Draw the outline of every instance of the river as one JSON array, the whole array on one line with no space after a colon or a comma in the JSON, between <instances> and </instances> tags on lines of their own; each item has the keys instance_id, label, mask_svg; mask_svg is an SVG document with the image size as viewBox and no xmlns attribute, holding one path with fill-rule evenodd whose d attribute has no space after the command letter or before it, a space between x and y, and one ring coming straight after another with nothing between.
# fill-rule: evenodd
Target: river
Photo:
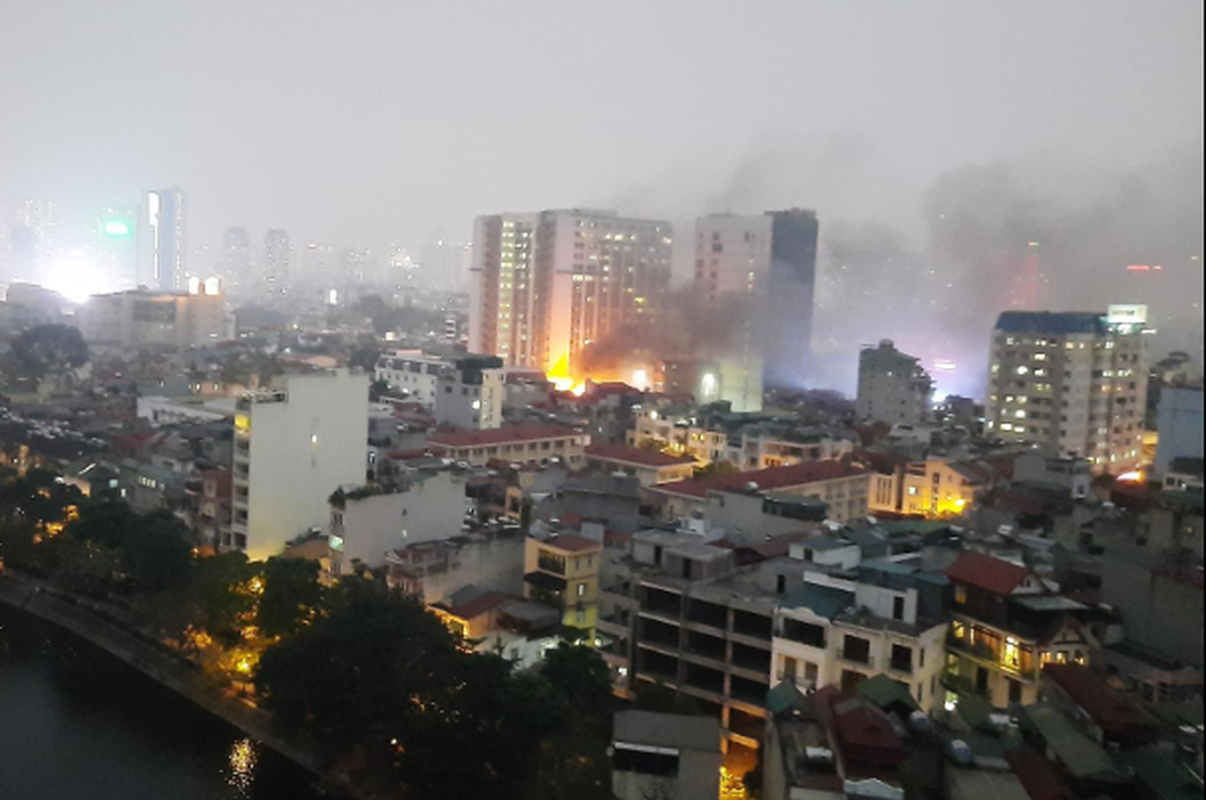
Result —
<instances>
[{"instance_id":1,"label":"river","mask_svg":"<svg viewBox=\"0 0 1206 800\"><path fill-rule=\"evenodd\" d=\"M50 624L0 603L0 800L317 800L310 774L100 649Z\"/></svg>"}]
</instances>

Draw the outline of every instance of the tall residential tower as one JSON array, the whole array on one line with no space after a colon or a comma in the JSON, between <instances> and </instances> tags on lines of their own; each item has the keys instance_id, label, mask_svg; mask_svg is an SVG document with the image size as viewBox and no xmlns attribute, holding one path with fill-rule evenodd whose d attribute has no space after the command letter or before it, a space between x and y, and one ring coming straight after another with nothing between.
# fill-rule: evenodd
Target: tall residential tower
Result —
<instances>
[{"instance_id":1,"label":"tall residential tower","mask_svg":"<svg viewBox=\"0 0 1206 800\"><path fill-rule=\"evenodd\" d=\"M694 282L702 313L713 315L716 324L726 328L724 352L700 354L721 362L721 397L731 402L735 411L760 411L764 385L792 387L801 385L807 371L811 350L819 222L814 211L795 209L755 215L713 215L697 219Z\"/></svg>"},{"instance_id":2,"label":"tall residential tower","mask_svg":"<svg viewBox=\"0 0 1206 800\"><path fill-rule=\"evenodd\" d=\"M1087 459L1095 470L1117 474L1135 469L1142 465L1142 442L1148 372L1146 305L1112 305L1107 313L1009 311L1000 315L993 336L987 408L987 431L1008 442L1033 444L1055 454Z\"/></svg>"},{"instance_id":3,"label":"tall residential tower","mask_svg":"<svg viewBox=\"0 0 1206 800\"><path fill-rule=\"evenodd\" d=\"M582 378L584 352L590 345L655 324L669 285L673 227L667 222L619 217L615 212L575 209L485 216L476 220L473 255L469 348L472 352L497 355L509 363L537 368L559 379Z\"/></svg>"},{"instance_id":4,"label":"tall residential tower","mask_svg":"<svg viewBox=\"0 0 1206 800\"><path fill-rule=\"evenodd\" d=\"M149 288L168 291L185 289L187 281L187 195L179 186L166 189L147 191L144 196L137 225L139 255L138 260L139 284Z\"/></svg>"}]
</instances>

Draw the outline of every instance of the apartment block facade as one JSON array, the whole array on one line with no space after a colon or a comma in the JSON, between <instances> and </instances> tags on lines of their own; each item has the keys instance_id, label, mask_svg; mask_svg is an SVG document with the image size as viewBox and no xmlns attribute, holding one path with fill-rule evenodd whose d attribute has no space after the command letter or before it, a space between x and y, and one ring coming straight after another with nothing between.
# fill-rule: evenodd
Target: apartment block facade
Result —
<instances>
[{"instance_id":1,"label":"apartment block facade","mask_svg":"<svg viewBox=\"0 0 1206 800\"><path fill-rule=\"evenodd\" d=\"M581 377L582 350L616 332L655 325L669 286L673 231L669 222L620 217L613 211L569 209L478 217L475 225L471 290L469 345L473 352L496 355L509 364L536 368L560 380Z\"/></svg>"},{"instance_id":2,"label":"apartment block facade","mask_svg":"<svg viewBox=\"0 0 1206 800\"><path fill-rule=\"evenodd\" d=\"M1105 313L1003 312L993 333L986 424L988 433L1009 443L1032 444L1057 455L1087 459L1095 471L1118 474L1139 468L1143 464L1142 443L1148 376L1148 330L1146 306L1114 305Z\"/></svg>"}]
</instances>

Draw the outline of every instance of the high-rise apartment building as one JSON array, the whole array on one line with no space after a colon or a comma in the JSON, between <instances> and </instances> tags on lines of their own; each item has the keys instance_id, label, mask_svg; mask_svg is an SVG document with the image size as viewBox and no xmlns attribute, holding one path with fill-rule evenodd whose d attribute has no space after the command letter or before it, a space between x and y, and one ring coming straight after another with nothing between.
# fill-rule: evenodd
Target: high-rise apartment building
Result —
<instances>
[{"instance_id":1,"label":"high-rise apartment building","mask_svg":"<svg viewBox=\"0 0 1206 800\"><path fill-rule=\"evenodd\" d=\"M148 288L169 291L186 288L187 275L187 195L180 186L165 189L148 191L144 195L138 222L138 258L139 284Z\"/></svg>"},{"instance_id":2,"label":"high-rise apartment building","mask_svg":"<svg viewBox=\"0 0 1206 800\"><path fill-rule=\"evenodd\" d=\"M1139 305L1112 305L1107 313L1006 312L1000 315L993 336L987 408L987 431L1008 442L1033 444L1055 454L1087 459L1095 470L1117 474L1138 468L1142 462L1142 438L1148 376L1147 308Z\"/></svg>"},{"instance_id":3,"label":"high-rise apartment building","mask_svg":"<svg viewBox=\"0 0 1206 800\"><path fill-rule=\"evenodd\" d=\"M55 207L52 202L34 199L24 198L11 201L6 205L3 231L3 250L0 254L0 263L4 268L4 277L9 280L16 279L28 282L38 282L51 254L55 221Z\"/></svg>"},{"instance_id":4,"label":"high-rise apartment building","mask_svg":"<svg viewBox=\"0 0 1206 800\"><path fill-rule=\"evenodd\" d=\"M220 261L222 275L231 285L246 289L253 283L253 269L251 237L246 227L230 227L224 233Z\"/></svg>"},{"instance_id":5,"label":"high-rise apartment building","mask_svg":"<svg viewBox=\"0 0 1206 800\"><path fill-rule=\"evenodd\" d=\"M700 313L714 315L716 324L725 327L723 352L701 354L721 362L721 395L737 411L760 411L764 386L800 386L807 370L811 348L819 223L814 211L794 209L755 215L716 214L697 220L694 283L701 306Z\"/></svg>"},{"instance_id":6,"label":"high-rise apartment building","mask_svg":"<svg viewBox=\"0 0 1206 800\"><path fill-rule=\"evenodd\" d=\"M368 426L368 376L341 370L287 376L280 389L249 393L238 401L235 422L233 513L229 534L223 533L222 547L244 551L254 560L278 554L286 543L314 528L326 530L331 520L328 498L337 488L362 486L366 478Z\"/></svg>"},{"instance_id":7,"label":"high-rise apartment building","mask_svg":"<svg viewBox=\"0 0 1206 800\"><path fill-rule=\"evenodd\" d=\"M929 415L933 386L932 378L920 365L917 358L898 351L891 340L883 340L877 346L865 346L860 352L856 411L860 419L886 423L915 425L924 421Z\"/></svg>"},{"instance_id":8,"label":"high-rise apartment building","mask_svg":"<svg viewBox=\"0 0 1206 800\"><path fill-rule=\"evenodd\" d=\"M90 228L96 267L102 272L102 282L106 285L125 290L136 288L138 284L137 209L130 206L102 206Z\"/></svg>"},{"instance_id":9,"label":"high-rise apartment building","mask_svg":"<svg viewBox=\"0 0 1206 800\"><path fill-rule=\"evenodd\" d=\"M476 220L473 252L470 345L471 351L498 355L508 363L538 368L559 378L581 377L583 349L612 336L655 324L669 284L672 247L672 226L667 222L619 217L615 212L574 209L486 216Z\"/></svg>"},{"instance_id":10,"label":"high-rise apartment building","mask_svg":"<svg viewBox=\"0 0 1206 800\"><path fill-rule=\"evenodd\" d=\"M291 252L289 236L287 230L274 228L266 231L264 239L264 248L262 270L266 291L272 295L282 295L286 293L290 272L290 260Z\"/></svg>"}]
</instances>

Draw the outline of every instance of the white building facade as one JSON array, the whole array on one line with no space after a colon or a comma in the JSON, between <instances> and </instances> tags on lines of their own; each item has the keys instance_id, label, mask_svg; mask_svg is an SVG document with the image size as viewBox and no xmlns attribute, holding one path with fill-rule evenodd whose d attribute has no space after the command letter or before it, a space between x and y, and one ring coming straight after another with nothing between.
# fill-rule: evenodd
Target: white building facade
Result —
<instances>
[{"instance_id":1,"label":"white building facade","mask_svg":"<svg viewBox=\"0 0 1206 800\"><path fill-rule=\"evenodd\" d=\"M365 481L368 428L368 376L343 370L287 376L281 389L247 394L239 400L236 411L231 536L222 546L244 551L255 561L280 553L286 543L316 528L326 530L330 519L328 498L339 487L362 485Z\"/></svg>"},{"instance_id":2,"label":"white building facade","mask_svg":"<svg viewBox=\"0 0 1206 800\"><path fill-rule=\"evenodd\" d=\"M1056 455L1087 459L1095 471L1117 474L1139 468L1143 463L1142 443L1148 374L1148 329L1146 325L1146 306L1113 305L1107 313L1004 312L1000 317L993 335L987 409L987 432L1009 443L1032 444Z\"/></svg>"}]
</instances>

